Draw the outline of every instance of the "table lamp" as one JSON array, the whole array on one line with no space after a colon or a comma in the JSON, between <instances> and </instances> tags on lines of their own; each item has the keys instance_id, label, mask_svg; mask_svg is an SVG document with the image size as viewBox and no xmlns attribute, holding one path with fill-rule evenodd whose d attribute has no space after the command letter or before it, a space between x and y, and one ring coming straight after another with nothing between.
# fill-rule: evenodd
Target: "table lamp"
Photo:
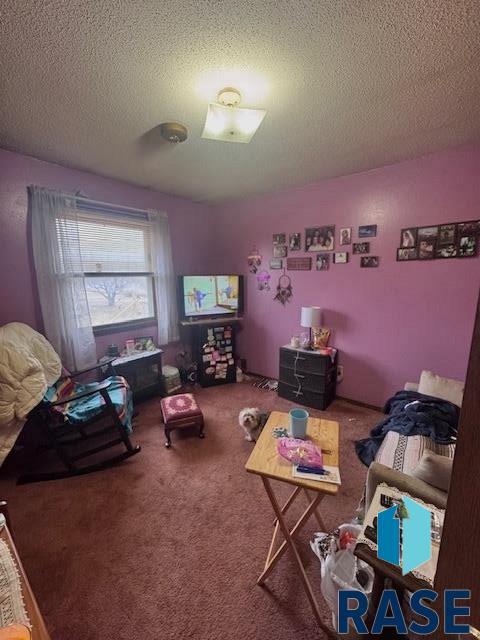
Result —
<instances>
[{"instance_id":1,"label":"table lamp","mask_svg":"<svg viewBox=\"0 0 480 640\"><path fill-rule=\"evenodd\" d=\"M309 345L308 349L312 349L312 328L319 327L321 326L321 307L301 307L301 326L309 329L310 338L309 339Z\"/></svg>"}]
</instances>

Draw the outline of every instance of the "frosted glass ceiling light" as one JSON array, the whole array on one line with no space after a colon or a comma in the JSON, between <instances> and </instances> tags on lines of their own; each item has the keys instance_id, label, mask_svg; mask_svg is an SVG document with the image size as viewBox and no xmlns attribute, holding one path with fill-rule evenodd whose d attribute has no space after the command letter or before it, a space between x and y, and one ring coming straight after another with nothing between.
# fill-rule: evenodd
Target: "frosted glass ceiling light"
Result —
<instances>
[{"instance_id":1,"label":"frosted glass ceiling light","mask_svg":"<svg viewBox=\"0 0 480 640\"><path fill-rule=\"evenodd\" d=\"M211 139L221 141L247 143L251 140L264 118L267 110L259 109L238 108L241 98L239 91L233 88L225 88L219 93L217 98L218 102L209 104L204 129L202 134L202 138Z\"/></svg>"}]
</instances>

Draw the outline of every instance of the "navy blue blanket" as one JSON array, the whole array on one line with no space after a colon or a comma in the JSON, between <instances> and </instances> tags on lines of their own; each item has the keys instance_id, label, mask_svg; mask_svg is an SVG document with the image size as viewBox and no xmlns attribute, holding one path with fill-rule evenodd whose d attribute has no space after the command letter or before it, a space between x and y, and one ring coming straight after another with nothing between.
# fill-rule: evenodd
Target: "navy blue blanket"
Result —
<instances>
[{"instance_id":1,"label":"navy blue blanket","mask_svg":"<svg viewBox=\"0 0 480 640\"><path fill-rule=\"evenodd\" d=\"M363 463L368 466L373 462L376 454L388 431L394 431L404 435L420 435L430 437L435 443L448 444L455 442L460 411L458 407L450 402L411 391L399 391L386 404L384 410L388 417L371 430L370 437L356 442L355 447L358 456Z\"/></svg>"}]
</instances>

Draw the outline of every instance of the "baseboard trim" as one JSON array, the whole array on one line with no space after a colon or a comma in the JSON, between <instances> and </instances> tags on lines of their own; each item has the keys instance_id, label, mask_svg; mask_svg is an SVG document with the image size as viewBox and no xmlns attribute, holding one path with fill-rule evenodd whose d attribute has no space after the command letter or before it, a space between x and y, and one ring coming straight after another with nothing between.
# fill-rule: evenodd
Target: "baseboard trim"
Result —
<instances>
[{"instance_id":1,"label":"baseboard trim","mask_svg":"<svg viewBox=\"0 0 480 640\"><path fill-rule=\"evenodd\" d=\"M269 376L265 376L265 375L250 371L245 371L244 374L248 376L263 378L268 378L274 380L278 380Z\"/></svg>"},{"instance_id":2,"label":"baseboard trim","mask_svg":"<svg viewBox=\"0 0 480 640\"><path fill-rule=\"evenodd\" d=\"M335 399L344 401L357 406L368 409L376 411L383 413L383 408L378 406L351 399L349 398L337 395ZM261 374L249 371L247 371L244 375L262 378L269 378L273 380L277 379Z\"/></svg>"},{"instance_id":3,"label":"baseboard trim","mask_svg":"<svg viewBox=\"0 0 480 640\"><path fill-rule=\"evenodd\" d=\"M382 407L379 407L375 405L370 404L337 395L335 399L341 400L360 407L384 413Z\"/></svg>"}]
</instances>

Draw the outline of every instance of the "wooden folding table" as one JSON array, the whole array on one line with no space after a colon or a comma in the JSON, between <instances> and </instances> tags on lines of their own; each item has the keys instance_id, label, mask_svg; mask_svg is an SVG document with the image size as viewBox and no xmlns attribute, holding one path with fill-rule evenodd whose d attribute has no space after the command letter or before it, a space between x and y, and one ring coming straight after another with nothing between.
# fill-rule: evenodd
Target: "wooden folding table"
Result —
<instances>
[{"instance_id":1,"label":"wooden folding table","mask_svg":"<svg viewBox=\"0 0 480 640\"><path fill-rule=\"evenodd\" d=\"M287 413L273 411L270 416L246 464L246 471L260 476L276 517L274 524L274 530L263 571L256 583L262 586L288 547L294 558L302 584L318 624L328 636L334 638L338 637L322 619L317 601L294 540L294 535L298 533L312 515L316 518L321 531L327 531L318 509L321 501L325 495L336 495L339 487L335 484L301 479L293 477L291 464L277 453L277 440L271 433L275 427L289 427L289 417ZM339 426L337 422L309 417L306 437L323 450L324 464L330 466L339 466ZM308 505L294 526L290 530L284 518L287 511L301 493L306 494ZM283 506L280 505L273 491L271 480L281 481L296 486ZM277 536L280 529L284 539L275 551Z\"/></svg>"}]
</instances>

